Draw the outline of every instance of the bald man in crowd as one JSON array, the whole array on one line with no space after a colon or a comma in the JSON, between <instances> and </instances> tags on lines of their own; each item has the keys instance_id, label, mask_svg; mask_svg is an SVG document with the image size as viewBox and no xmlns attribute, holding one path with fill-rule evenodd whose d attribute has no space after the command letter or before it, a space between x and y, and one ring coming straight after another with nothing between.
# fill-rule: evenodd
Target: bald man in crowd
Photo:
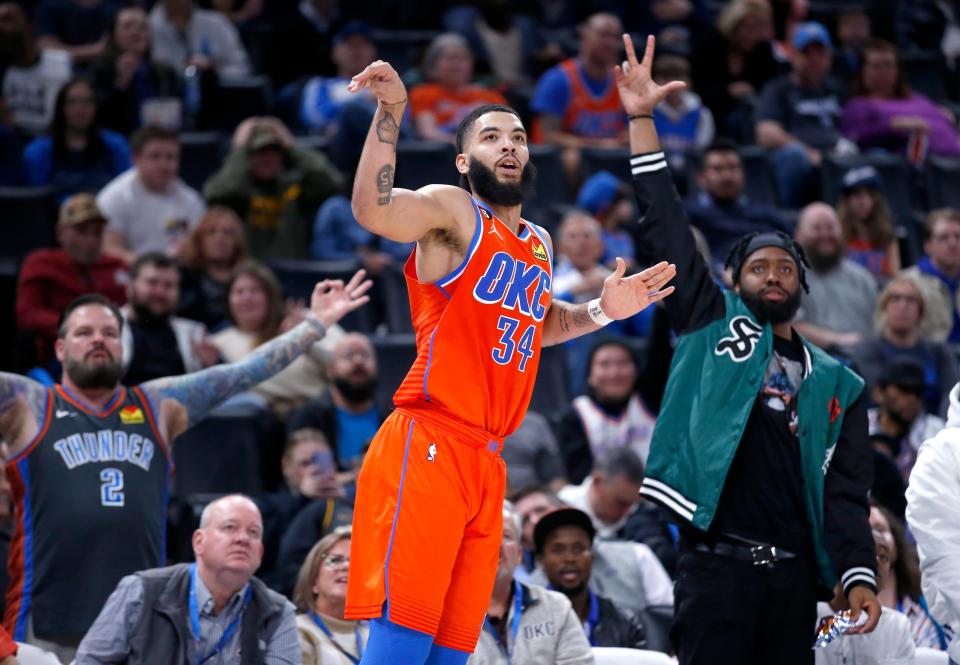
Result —
<instances>
[{"instance_id":1,"label":"bald man in crowd","mask_svg":"<svg viewBox=\"0 0 960 665\"><path fill-rule=\"evenodd\" d=\"M281 595L269 589L253 575L260 564L263 552L261 515L255 503L244 495L228 495L209 504L202 513L200 526L194 533L192 541L196 562L143 571L123 577L79 647L75 665L95 665L124 662L151 662L162 663L203 662L213 665L228 663L268 665L299 664L301 659L293 605Z\"/></svg>"},{"instance_id":2,"label":"bald man in crowd","mask_svg":"<svg viewBox=\"0 0 960 665\"><path fill-rule=\"evenodd\" d=\"M815 202L802 209L795 230L795 239L803 247L811 267L806 276L810 292L804 296L794 327L803 336L825 349L846 352L872 334L873 313L877 297L877 285L871 273L862 266L845 257L846 249L841 224L835 210L825 203Z\"/></svg>"}]
</instances>

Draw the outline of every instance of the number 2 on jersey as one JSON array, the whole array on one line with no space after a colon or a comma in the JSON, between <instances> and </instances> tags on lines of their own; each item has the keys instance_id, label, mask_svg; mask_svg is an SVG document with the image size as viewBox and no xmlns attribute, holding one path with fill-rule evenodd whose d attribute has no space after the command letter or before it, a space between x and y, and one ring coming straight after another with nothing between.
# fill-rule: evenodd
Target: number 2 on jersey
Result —
<instances>
[{"instance_id":1,"label":"number 2 on jersey","mask_svg":"<svg viewBox=\"0 0 960 665\"><path fill-rule=\"evenodd\" d=\"M105 468L100 471L101 489L101 505L109 507L124 507L124 480L122 471L115 468Z\"/></svg>"},{"instance_id":2,"label":"number 2 on jersey","mask_svg":"<svg viewBox=\"0 0 960 665\"><path fill-rule=\"evenodd\" d=\"M518 341L513 340L520 325L520 320L505 316L500 316L497 325L497 329L503 332L497 346L492 349L492 357L497 364L505 365L511 362L515 352L521 356L518 367L521 372L525 371L526 363L534 353L533 346L535 331L534 324L530 324L520 336Z\"/></svg>"}]
</instances>

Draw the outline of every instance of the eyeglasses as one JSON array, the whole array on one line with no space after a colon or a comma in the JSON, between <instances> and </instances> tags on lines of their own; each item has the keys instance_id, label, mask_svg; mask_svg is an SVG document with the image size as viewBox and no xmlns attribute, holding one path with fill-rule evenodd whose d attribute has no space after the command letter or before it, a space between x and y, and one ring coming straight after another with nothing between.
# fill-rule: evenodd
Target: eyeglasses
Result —
<instances>
[{"instance_id":1,"label":"eyeglasses","mask_svg":"<svg viewBox=\"0 0 960 665\"><path fill-rule=\"evenodd\" d=\"M325 556L323 561L325 566L329 569L334 569L343 566L349 565L350 557L342 555L334 555L330 556Z\"/></svg>"}]
</instances>

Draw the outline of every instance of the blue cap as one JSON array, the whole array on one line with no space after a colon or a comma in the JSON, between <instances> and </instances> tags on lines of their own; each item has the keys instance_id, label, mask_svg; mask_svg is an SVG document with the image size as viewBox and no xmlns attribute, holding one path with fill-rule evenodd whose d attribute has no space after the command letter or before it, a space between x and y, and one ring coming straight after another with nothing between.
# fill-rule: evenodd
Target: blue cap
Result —
<instances>
[{"instance_id":1,"label":"blue cap","mask_svg":"<svg viewBox=\"0 0 960 665\"><path fill-rule=\"evenodd\" d=\"M599 171L584 182L579 192L576 203L577 207L581 208L593 215L597 215L613 204L624 183L609 171Z\"/></svg>"},{"instance_id":2,"label":"blue cap","mask_svg":"<svg viewBox=\"0 0 960 665\"><path fill-rule=\"evenodd\" d=\"M832 41L828 31L821 23L815 22L806 22L798 25L794 32L792 40L793 47L797 50L802 50L812 43L818 43L829 49L833 48Z\"/></svg>"},{"instance_id":3,"label":"blue cap","mask_svg":"<svg viewBox=\"0 0 960 665\"><path fill-rule=\"evenodd\" d=\"M344 24L332 37L332 45L336 46L347 39L355 35L362 35L369 41L373 42L373 30L369 24L360 20L351 20Z\"/></svg>"},{"instance_id":4,"label":"blue cap","mask_svg":"<svg viewBox=\"0 0 960 665\"><path fill-rule=\"evenodd\" d=\"M850 169L844 174L842 182L842 188L844 194L856 189L866 187L877 189L882 188L882 179L874 167L869 165L865 165Z\"/></svg>"}]
</instances>

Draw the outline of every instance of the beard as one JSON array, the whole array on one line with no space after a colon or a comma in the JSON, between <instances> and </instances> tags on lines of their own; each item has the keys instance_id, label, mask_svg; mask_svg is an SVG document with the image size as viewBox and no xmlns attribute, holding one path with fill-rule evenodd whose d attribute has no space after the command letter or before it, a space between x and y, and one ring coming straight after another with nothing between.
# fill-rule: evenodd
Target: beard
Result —
<instances>
[{"instance_id":1,"label":"beard","mask_svg":"<svg viewBox=\"0 0 960 665\"><path fill-rule=\"evenodd\" d=\"M340 377L334 378L333 383L336 388L347 402L356 403L361 403L369 401L374 397L377 385L377 378L371 376L360 382L352 381L348 378Z\"/></svg>"},{"instance_id":2,"label":"beard","mask_svg":"<svg viewBox=\"0 0 960 665\"><path fill-rule=\"evenodd\" d=\"M569 597L577 596L585 590L587 586L587 582L583 582L572 586L563 585L562 583L553 584L553 589Z\"/></svg>"},{"instance_id":3,"label":"beard","mask_svg":"<svg viewBox=\"0 0 960 665\"><path fill-rule=\"evenodd\" d=\"M799 308L801 300L800 288L788 295L783 302L770 302L765 300L757 293L753 293L741 288L740 297L748 308L752 312L759 323L775 325L789 322L793 319Z\"/></svg>"},{"instance_id":4,"label":"beard","mask_svg":"<svg viewBox=\"0 0 960 665\"><path fill-rule=\"evenodd\" d=\"M160 314L155 313L145 303L139 302L132 302L130 303L136 322L145 328L155 329L168 326L172 313L168 312Z\"/></svg>"},{"instance_id":5,"label":"beard","mask_svg":"<svg viewBox=\"0 0 960 665\"><path fill-rule=\"evenodd\" d=\"M536 169L532 162L528 162L524 168L519 182L502 182L497 179L495 172L475 159L471 159L466 179L473 194L483 200L495 205L508 206L520 205L525 197L532 193L536 176Z\"/></svg>"},{"instance_id":6,"label":"beard","mask_svg":"<svg viewBox=\"0 0 960 665\"><path fill-rule=\"evenodd\" d=\"M842 251L838 251L831 253L825 253L819 252L815 247L805 248L806 255L813 270L819 273L826 273L831 271L838 266L843 256Z\"/></svg>"},{"instance_id":7,"label":"beard","mask_svg":"<svg viewBox=\"0 0 960 665\"><path fill-rule=\"evenodd\" d=\"M107 389L116 387L124 373L124 368L119 360L112 359L108 362L99 364L88 364L79 359L67 356L64 360L64 371L77 387L84 389Z\"/></svg>"}]
</instances>

